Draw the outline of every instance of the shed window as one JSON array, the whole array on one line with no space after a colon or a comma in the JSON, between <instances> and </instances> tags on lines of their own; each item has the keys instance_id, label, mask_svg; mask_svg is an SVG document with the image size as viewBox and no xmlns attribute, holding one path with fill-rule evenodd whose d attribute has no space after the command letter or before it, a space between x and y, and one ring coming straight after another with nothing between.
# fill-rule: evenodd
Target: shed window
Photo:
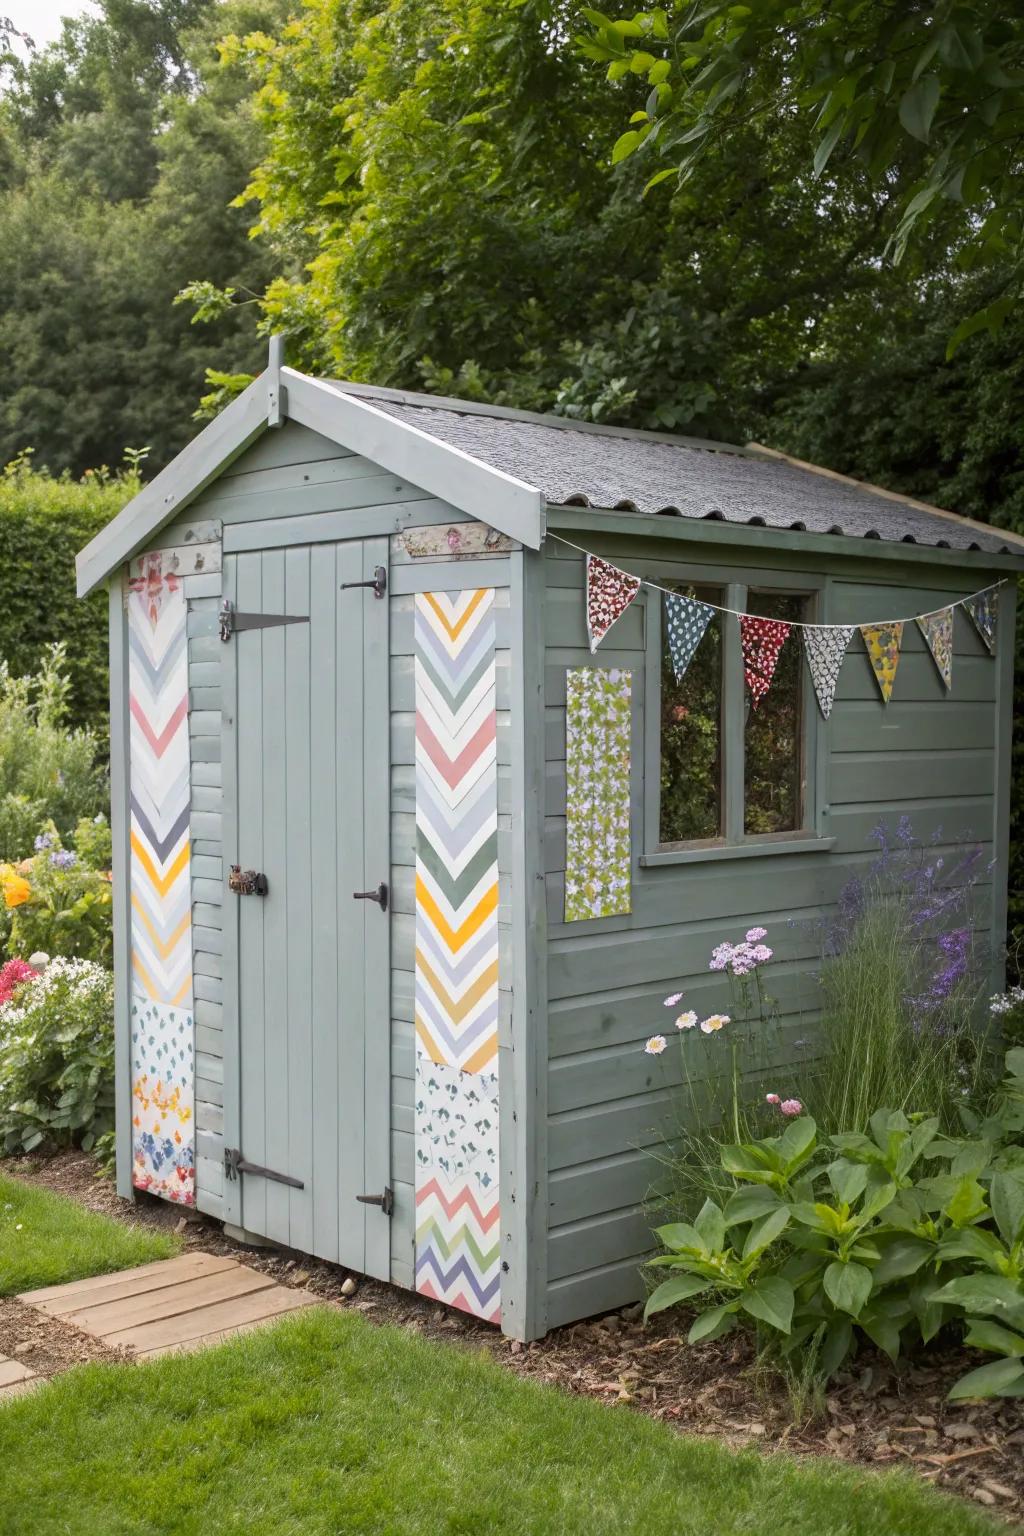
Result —
<instances>
[{"instance_id":1,"label":"shed window","mask_svg":"<svg viewBox=\"0 0 1024 1536\"><path fill-rule=\"evenodd\" d=\"M815 761L817 721L799 631L790 632L780 655L771 687L755 710L744 681L738 622L720 614L709 626L681 681L676 682L662 622L661 601L653 591L648 597L647 660L648 716L644 863L774 849L788 840L804 841L816 835ZM814 620L817 583L796 579L797 590L733 582L689 584L666 573L650 574L659 585L725 608L792 622Z\"/></svg>"}]
</instances>

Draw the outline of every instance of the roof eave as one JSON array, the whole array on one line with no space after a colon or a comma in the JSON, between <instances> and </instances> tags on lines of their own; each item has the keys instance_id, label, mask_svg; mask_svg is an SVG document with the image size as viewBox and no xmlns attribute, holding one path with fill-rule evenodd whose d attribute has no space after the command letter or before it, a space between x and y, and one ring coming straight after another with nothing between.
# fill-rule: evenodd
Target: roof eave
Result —
<instances>
[{"instance_id":1,"label":"roof eave","mask_svg":"<svg viewBox=\"0 0 1024 1536\"><path fill-rule=\"evenodd\" d=\"M687 516L548 504L547 523L549 531L573 530L579 533L620 534L685 543L767 548L784 552L877 561L924 561L945 566L1014 572L1024 571L1024 549L1019 553L941 547L917 542L893 541L844 534L818 533L776 528L720 518L692 518ZM1002 537L1002 531L985 527L984 532Z\"/></svg>"}]
</instances>

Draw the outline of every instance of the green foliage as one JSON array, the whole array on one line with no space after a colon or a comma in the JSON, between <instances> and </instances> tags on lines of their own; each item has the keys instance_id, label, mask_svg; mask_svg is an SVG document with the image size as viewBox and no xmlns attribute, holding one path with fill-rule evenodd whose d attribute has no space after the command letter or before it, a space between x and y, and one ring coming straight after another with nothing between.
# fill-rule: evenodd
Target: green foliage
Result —
<instances>
[{"instance_id":1,"label":"green foliage","mask_svg":"<svg viewBox=\"0 0 1024 1536\"><path fill-rule=\"evenodd\" d=\"M67 720L73 683L64 641L45 648L36 673L23 677L14 676L7 660L0 662L0 860L18 860L33 853L35 835L50 821L61 835L69 834L79 821L107 810L109 795L106 770L101 761L101 739L88 727L69 728Z\"/></svg>"},{"instance_id":2,"label":"green foliage","mask_svg":"<svg viewBox=\"0 0 1024 1536\"><path fill-rule=\"evenodd\" d=\"M670 161L685 185L704 161L717 162L730 135L756 122L767 136L800 118L806 125L808 179L818 180L825 198L832 184L861 175L892 190L887 248L898 260L929 224L940 223L959 266L968 270L987 262L1007 266L1016 287L1024 260L1024 213L1015 141L1024 104L1019 58L1024 36L1024 20L993 0L967 7L953 0L926 7L887 8L855 1L765 0L753 7L718 2L685 5L614 20L595 10L583 11L592 31L578 42L583 54L608 65L608 80L645 79L647 97L611 150L612 165L642 150ZM984 328L998 329L1014 301L1002 295L955 329L949 348ZM665 176L658 170L647 188Z\"/></svg>"},{"instance_id":3,"label":"green foliage","mask_svg":"<svg viewBox=\"0 0 1024 1536\"><path fill-rule=\"evenodd\" d=\"M814 1121L805 1115L792 1122L781 1136L719 1147L720 1165L732 1189L718 1204L709 1198L693 1223L675 1222L656 1230L665 1251L650 1266L668 1273L647 1299L646 1316L700 1296L705 1304L688 1331L690 1343L717 1338L744 1321L756 1328L762 1348L785 1360L812 1348L824 1378L835 1373L864 1336L894 1360L917 1345L929 1343L946 1321L968 1318L967 1344L999 1354L1001 1360L968 1373L953 1389L952 1397L1024 1394L1024 1049L1007 1053L1008 1079L991 1115L968 1125L967 1137L944 1137L936 1117L910 1119L900 1111L881 1109L872 1114L868 1133L848 1132L820 1140Z\"/></svg>"},{"instance_id":4,"label":"green foliage","mask_svg":"<svg viewBox=\"0 0 1024 1536\"><path fill-rule=\"evenodd\" d=\"M262 287L269 275L260 250L248 240L245 215L230 207L259 153L260 139L246 101L249 85L240 71L220 69L214 43L221 29L277 24L286 10L284 0L105 0L99 13L66 22L61 39L15 66L0 102L0 140L8 149L8 164L0 154L0 316L5 338L5 368L0 384L0 463L32 442L45 463L80 475L88 466L113 462L125 440L151 444L153 467L162 467L193 435L191 416L206 370L231 356L240 367L256 369L262 349L241 315L227 313L210 332L198 330L172 300L197 273L239 291Z\"/></svg>"},{"instance_id":5,"label":"green foliage","mask_svg":"<svg viewBox=\"0 0 1024 1536\"><path fill-rule=\"evenodd\" d=\"M11 1001L0 1007L0 1147L7 1154L79 1144L87 1148L114 1125L113 976L93 961L55 958L38 978L22 983Z\"/></svg>"},{"instance_id":6,"label":"green foliage","mask_svg":"<svg viewBox=\"0 0 1024 1536\"><path fill-rule=\"evenodd\" d=\"M0 880L10 892L13 877L14 897L8 894L8 906L15 899L6 946L8 953L26 960L36 953L86 959L112 966L112 934L111 841L109 824L102 815L94 821L81 820L65 848L52 822L36 839L37 853L8 875L9 866L0 868Z\"/></svg>"}]
</instances>

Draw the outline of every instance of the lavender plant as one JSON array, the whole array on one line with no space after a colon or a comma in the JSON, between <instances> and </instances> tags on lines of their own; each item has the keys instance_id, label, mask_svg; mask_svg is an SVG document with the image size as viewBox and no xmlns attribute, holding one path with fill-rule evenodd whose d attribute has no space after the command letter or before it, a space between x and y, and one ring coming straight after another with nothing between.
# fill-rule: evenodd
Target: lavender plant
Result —
<instances>
[{"instance_id":1,"label":"lavender plant","mask_svg":"<svg viewBox=\"0 0 1024 1536\"><path fill-rule=\"evenodd\" d=\"M911 1114L935 1114L943 1128L953 1132L959 1124L959 1105L979 1095L997 1062L987 1047L988 1025L981 1004L991 947L977 927L977 890L986 868L981 847L969 846L947 851L917 843L909 820L903 817L892 832L882 823L873 832L879 853L866 875L850 880L840 895L836 915L819 926L824 950L818 982L821 1016L816 1028L817 1060L807 1087L820 1128L827 1134L864 1130L881 1103Z\"/></svg>"}]
</instances>

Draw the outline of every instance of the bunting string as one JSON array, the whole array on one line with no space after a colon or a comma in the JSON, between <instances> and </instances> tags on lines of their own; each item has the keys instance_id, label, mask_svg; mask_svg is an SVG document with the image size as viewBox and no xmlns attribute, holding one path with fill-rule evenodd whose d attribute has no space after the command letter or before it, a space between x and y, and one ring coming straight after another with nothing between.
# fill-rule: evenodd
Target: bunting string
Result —
<instances>
[{"instance_id":1,"label":"bunting string","mask_svg":"<svg viewBox=\"0 0 1024 1536\"><path fill-rule=\"evenodd\" d=\"M906 624L940 615L947 610L964 607L988 648L994 651L996 602L991 595L1007 584L1004 578L970 595L943 603L923 613L871 620L870 625L853 627L871 627L882 628ZM677 590L663 586L647 578L636 577L562 536L549 533L547 537L585 556L626 579L632 594L620 610L620 614L642 586L675 597L680 595ZM793 620L785 622L793 629L835 630L840 631L849 628L848 624ZM702 606L739 618L750 617L745 611L733 609L701 599Z\"/></svg>"}]
</instances>

